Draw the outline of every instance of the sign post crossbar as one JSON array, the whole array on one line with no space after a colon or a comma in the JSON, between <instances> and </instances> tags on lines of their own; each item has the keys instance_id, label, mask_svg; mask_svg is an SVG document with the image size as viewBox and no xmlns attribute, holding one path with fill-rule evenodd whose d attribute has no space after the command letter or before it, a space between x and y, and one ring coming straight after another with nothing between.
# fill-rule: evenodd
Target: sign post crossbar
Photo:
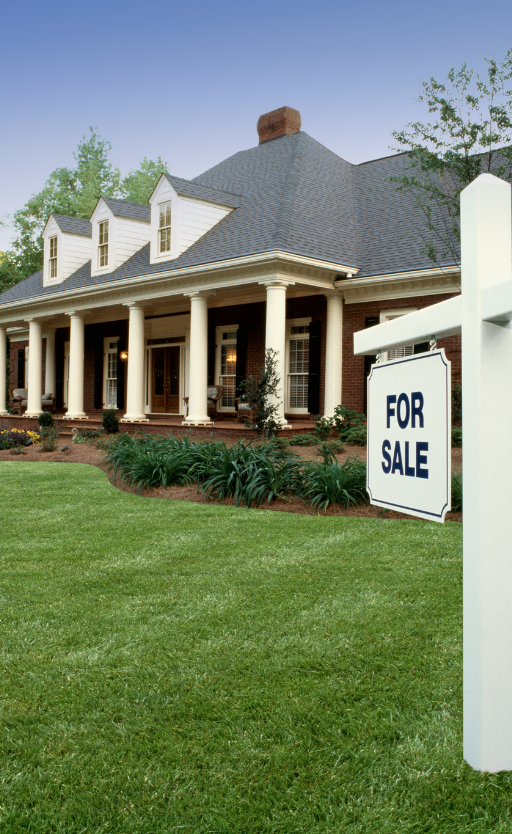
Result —
<instances>
[{"instance_id":1,"label":"sign post crossbar","mask_svg":"<svg viewBox=\"0 0 512 834\"><path fill-rule=\"evenodd\" d=\"M492 772L512 769L512 313L511 188L509 184L489 174L482 174L461 193L461 258L462 292L459 296L355 334L354 347L356 354L371 354L403 345L462 333L463 447L463 486L464 508L463 551L463 626L464 758L474 769Z\"/></svg>"}]
</instances>

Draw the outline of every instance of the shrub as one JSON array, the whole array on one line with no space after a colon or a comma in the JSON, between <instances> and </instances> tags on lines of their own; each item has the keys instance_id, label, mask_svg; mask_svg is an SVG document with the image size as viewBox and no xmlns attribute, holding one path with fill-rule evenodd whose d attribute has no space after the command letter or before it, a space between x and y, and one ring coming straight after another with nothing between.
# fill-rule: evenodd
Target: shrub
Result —
<instances>
[{"instance_id":1,"label":"shrub","mask_svg":"<svg viewBox=\"0 0 512 834\"><path fill-rule=\"evenodd\" d=\"M300 446L304 447L315 446L318 442L317 438L314 434L310 433L311 434L298 434L292 437L289 442L289 446Z\"/></svg>"},{"instance_id":2,"label":"shrub","mask_svg":"<svg viewBox=\"0 0 512 834\"><path fill-rule=\"evenodd\" d=\"M287 493L301 492L302 466L295 457L273 448L271 443L255 448L240 442L228 449L224 444L218 444L209 459L193 470L197 479L204 481L202 492L209 497L214 496L221 500L227 497L234 497L237 506L242 503L249 507L254 503L257 508L266 497L268 502Z\"/></svg>"},{"instance_id":3,"label":"shrub","mask_svg":"<svg viewBox=\"0 0 512 834\"><path fill-rule=\"evenodd\" d=\"M457 512L462 511L463 507L462 498L462 491L463 487L462 482L462 473L453 473L451 479L451 508L453 512Z\"/></svg>"},{"instance_id":4,"label":"shrub","mask_svg":"<svg viewBox=\"0 0 512 834\"><path fill-rule=\"evenodd\" d=\"M341 454L344 450L344 444L340 440L332 439L334 440L329 440L325 442L326 448L334 455Z\"/></svg>"},{"instance_id":5,"label":"shrub","mask_svg":"<svg viewBox=\"0 0 512 834\"><path fill-rule=\"evenodd\" d=\"M462 386L459 384L452 388L452 418L455 420L460 420L462 417Z\"/></svg>"},{"instance_id":6,"label":"shrub","mask_svg":"<svg viewBox=\"0 0 512 834\"><path fill-rule=\"evenodd\" d=\"M102 426L103 430L108 434L118 433L119 429L119 422L116 411L114 409L111 409L103 411Z\"/></svg>"},{"instance_id":7,"label":"shrub","mask_svg":"<svg viewBox=\"0 0 512 834\"><path fill-rule=\"evenodd\" d=\"M315 419L315 425L314 432L317 442L324 442L332 435L333 431L333 423L331 418L323 417L318 415Z\"/></svg>"},{"instance_id":8,"label":"shrub","mask_svg":"<svg viewBox=\"0 0 512 834\"><path fill-rule=\"evenodd\" d=\"M348 440L349 433L353 431L353 437L359 436L352 430L362 428L366 428L366 419L365 415L354 410L350 409L343 405L336 406L332 422L334 430L338 435L339 439L346 443L355 443ZM362 433L358 435L362 438ZM365 445L360 443L356 445Z\"/></svg>"},{"instance_id":9,"label":"shrub","mask_svg":"<svg viewBox=\"0 0 512 834\"><path fill-rule=\"evenodd\" d=\"M53 428L55 423L53 415L50 411L44 411L39 414L37 421L40 428Z\"/></svg>"},{"instance_id":10,"label":"shrub","mask_svg":"<svg viewBox=\"0 0 512 834\"><path fill-rule=\"evenodd\" d=\"M452 447L462 447L462 428L452 428Z\"/></svg>"},{"instance_id":11,"label":"shrub","mask_svg":"<svg viewBox=\"0 0 512 834\"><path fill-rule=\"evenodd\" d=\"M146 435L138 438L124 433L110 448L107 452L107 460L115 476L120 473L126 482L135 485L140 488L147 487L165 487L175 484L183 484L189 480L189 471L193 462L191 450L195 445L174 437L163 438Z\"/></svg>"},{"instance_id":12,"label":"shrub","mask_svg":"<svg viewBox=\"0 0 512 834\"><path fill-rule=\"evenodd\" d=\"M259 378L249 377L241 382L238 389L243 401L249 404L255 416L253 421L246 421L246 425L259 434L268 438L275 435L280 426L277 420L278 408L278 403L268 398L277 396L280 390L280 379L277 373L277 352L268 347L265 352L265 360L260 372Z\"/></svg>"},{"instance_id":13,"label":"shrub","mask_svg":"<svg viewBox=\"0 0 512 834\"><path fill-rule=\"evenodd\" d=\"M52 452L56 450L59 433L57 429L53 426L41 428L40 435L40 452Z\"/></svg>"},{"instance_id":14,"label":"shrub","mask_svg":"<svg viewBox=\"0 0 512 834\"><path fill-rule=\"evenodd\" d=\"M344 439L346 444L350 445L367 446L367 427L363 425L360 426L354 426L349 428L344 434Z\"/></svg>"},{"instance_id":15,"label":"shrub","mask_svg":"<svg viewBox=\"0 0 512 834\"><path fill-rule=\"evenodd\" d=\"M312 462L306 468L304 474L305 482L304 497L310 500L311 504L325 510L331 503L340 503L347 509L349 506L367 502L366 483L366 464L358 458L350 458L342 464L334 461L329 463Z\"/></svg>"},{"instance_id":16,"label":"shrub","mask_svg":"<svg viewBox=\"0 0 512 834\"><path fill-rule=\"evenodd\" d=\"M72 443L89 442L95 440L101 437L103 433L103 429L96 429L85 427L80 427L72 429L73 437Z\"/></svg>"}]
</instances>

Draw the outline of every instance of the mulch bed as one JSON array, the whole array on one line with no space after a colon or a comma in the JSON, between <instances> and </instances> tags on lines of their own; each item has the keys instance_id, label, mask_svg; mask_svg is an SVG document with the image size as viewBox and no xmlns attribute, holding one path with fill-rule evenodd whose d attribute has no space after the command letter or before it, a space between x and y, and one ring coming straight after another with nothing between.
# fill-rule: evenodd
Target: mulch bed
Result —
<instances>
[{"instance_id":1,"label":"mulch bed","mask_svg":"<svg viewBox=\"0 0 512 834\"><path fill-rule=\"evenodd\" d=\"M73 443L67 438L60 441L69 448L65 451L42 452L37 445L26 447L23 454L13 455L11 450L0 450L0 461L43 462L81 463L96 466L104 471L112 484L126 492L147 497L189 501L201 503L219 503L230 506L236 505L234 499L226 499L220 502L209 499L198 493L197 485L181 486L153 489L140 489L123 483L121 479L114 479L105 462L105 452L97 449L94 445L85 443ZM327 510L320 512L298 496L292 496L286 499L277 499L270 504L263 502L260 509L309 515L342 516L365 518L376 518L414 520L412 516L388 510L383 514L380 508L369 505L359 505L346 510L339 505L329 506ZM347 445L344 452L336 456L340 464L349 457L359 456L366 459L366 448ZM314 447L292 447L295 452L309 461L317 456ZM452 471L461 471L462 450L455 448L452 452ZM462 512L449 512L446 516L447 521L462 522Z\"/></svg>"}]
</instances>

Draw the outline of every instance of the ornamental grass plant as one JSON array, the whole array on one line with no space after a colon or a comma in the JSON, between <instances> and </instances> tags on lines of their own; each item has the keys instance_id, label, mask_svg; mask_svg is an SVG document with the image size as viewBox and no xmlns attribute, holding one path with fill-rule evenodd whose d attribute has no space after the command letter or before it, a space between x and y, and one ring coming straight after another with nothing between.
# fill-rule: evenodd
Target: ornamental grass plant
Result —
<instances>
[{"instance_id":1,"label":"ornamental grass plant","mask_svg":"<svg viewBox=\"0 0 512 834\"><path fill-rule=\"evenodd\" d=\"M342 465L335 461L329 462L313 462L307 465L304 473L305 487L303 495L320 510L325 509L331 504L340 504L347 508L367 501L366 484L366 464L358 458L348 458Z\"/></svg>"}]
</instances>

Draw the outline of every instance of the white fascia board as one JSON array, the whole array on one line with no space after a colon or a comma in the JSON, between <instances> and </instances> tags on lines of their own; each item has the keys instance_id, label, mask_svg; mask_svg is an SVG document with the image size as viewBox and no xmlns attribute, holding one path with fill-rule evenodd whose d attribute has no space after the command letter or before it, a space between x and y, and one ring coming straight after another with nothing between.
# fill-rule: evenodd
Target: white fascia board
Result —
<instances>
[{"instance_id":1,"label":"white fascia board","mask_svg":"<svg viewBox=\"0 0 512 834\"><path fill-rule=\"evenodd\" d=\"M71 301L84 297L84 307L93 306L92 299L107 291L116 290L124 290L128 291L141 288L145 285L149 291L157 288L159 283L165 280L191 277L198 278L202 276L206 278L218 272L228 272L243 268L270 265L277 261L289 267L294 265L300 268L307 268L324 272L337 274L344 272L354 274L358 268L317 259L298 256L279 250L273 250L266 253L241 257L228 260L140 275L127 279L121 279L61 292L57 292L51 295L35 296L4 305L0 304L0 321L5 313L15 312L29 305L46 304L53 302ZM287 279L310 286L319 286L321 282L287 273ZM222 280L222 286L235 286L253 282L255 278L240 279ZM333 285L332 279L326 277L324 289L332 289ZM177 291L181 294L186 291L181 288ZM199 288L194 284L194 291ZM261 275L256 279L261 281Z\"/></svg>"},{"instance_id":2,"label":"white fascia board","mask_svg":"<svg viewBox=\"0 0 512 834\"><path fill-rule=\"evenodd\" d=\"M428 341L433 337L440 338L460 334L462 324L462 295L458 296L397 318L385 323L359 331L354 334L354 354L359 355L364 354L373 355L379 352L412 344Z\"/></svg>"},{"instance_id":3,"label":"white fascia board","mask_svg":"<svg viewBox=\"0 0 512 834\"><path fill-rule=\"evenodd\" d=\"M456 275L460 279L460 266L453 266L440 269L435 267L420 270L404 271L392 273L379 274L358 278L342 279L337 282L337 287L342 290L347 289L353 289L382 286L386 284L400 281L404 282L431 278L449 277L453 279Z\"/></svg>"}]
</instances>

